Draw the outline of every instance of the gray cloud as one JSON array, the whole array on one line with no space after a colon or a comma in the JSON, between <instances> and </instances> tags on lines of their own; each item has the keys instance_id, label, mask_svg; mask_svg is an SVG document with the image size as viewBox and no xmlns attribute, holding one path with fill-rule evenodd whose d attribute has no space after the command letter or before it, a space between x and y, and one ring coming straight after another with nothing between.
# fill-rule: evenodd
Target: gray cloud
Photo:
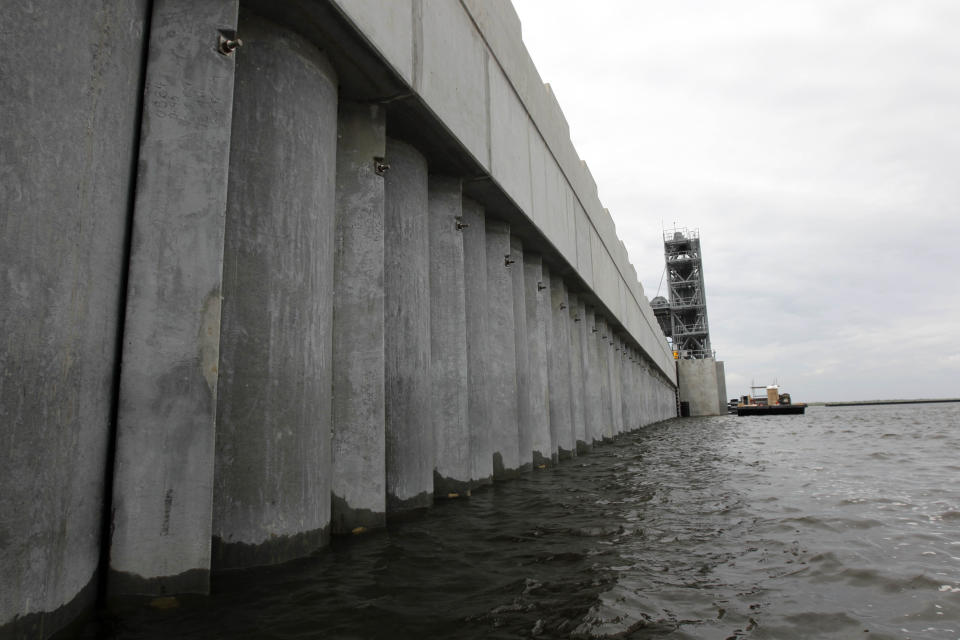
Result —
<instances>
[{"instance_id":1,"label":"gray cloud","mask_svg":"<svg viewBox=\"0 0 960 640\"><path fill-rule=\"evenodd\" d=\"M701 228L712 338L719 357L727 361L728 392L737 396L751 382L778 378L798 398L811 400L960 396L960 287L956 279L960 271L960 107L960 41L953 32L960 21L960 5L952 1L821 0L802 3L762 0L654 2L650 0L576 2L515 0L528 50L565 111L576 148L589 165L649 297L655 295L663 267L660 224Z\"/></svg>"}]
</instances>

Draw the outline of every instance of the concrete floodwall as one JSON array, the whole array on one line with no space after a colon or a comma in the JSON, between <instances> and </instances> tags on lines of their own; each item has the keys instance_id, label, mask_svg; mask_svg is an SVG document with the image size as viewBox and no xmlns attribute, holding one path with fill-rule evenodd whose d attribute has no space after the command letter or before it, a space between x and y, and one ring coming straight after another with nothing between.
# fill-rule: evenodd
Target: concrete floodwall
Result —
<instances>
[{"instance_id":1,"label":"concrete floodwall","mask_svg":"<svg viewBox=\"0 0 960 640\"><path fill-rule=\"evenodd\" d=\"M0 636L47 637L93 602L97 591L112 597L208 592L210 571L280 562L311 553L333 534L361 533L400 513L587 451L595 442L672 416L675 375L664 341L588 172L573 151L562 115L523 49L518 23L508 3L434 0L357 1L176 0L69 4L12 2L0 31L0 73L12 89L1 99L0 172L2 180L0 414L9 444L0 473L0 558L5 575L0 597ZM49 32L58 34L58 48L42 44Z\"/></svg>"}]
</instances>

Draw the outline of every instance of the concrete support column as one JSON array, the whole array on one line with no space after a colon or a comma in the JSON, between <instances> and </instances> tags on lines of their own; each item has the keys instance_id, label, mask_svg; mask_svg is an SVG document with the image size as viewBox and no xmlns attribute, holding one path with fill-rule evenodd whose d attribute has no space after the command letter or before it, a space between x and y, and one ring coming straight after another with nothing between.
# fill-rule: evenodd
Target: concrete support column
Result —
<instances>
[{"instance_id":1,"label":"concrete support column","mask_svg":"<svg viewBox=\"0 0 960 640\"><path fill-rule=\"evenodd\" d=\"M637 409L636 400L637 396L636 391L636 387L635 366L633 360L633 351L631 347L627 346L625 350L624 363L626 377L626 381L624 385L626 402L628 407L629 419L629 423L625 413L625 428L629 431L634 431L639 427L636 413Z\"/></svg>"},{"instance_id":2,"label":"concrete support column","mask_svg":"<svg viewBox=\"0 0 960 640\"><path fill-rule=\"evenodd\" d=\"M636 430L643 426L642 412L643 408L642 402L643 398L643 388L644 382L640 374L640 356L639 351L635 349L631 349L631 379L633 387L633 426Z\"/></svg>"},{"instance_id":3,"label":"concrete support column","mask_svg":"<svg viewBox=\"0 0 960 640\"><path fill-rule=\"evenodd\" d=\"M127 257L128 226L136 168L147 1L92 0L80 3L4 2L0 43L0 75L4 88L0 124L0 427L4 444L0 450L0 638L24 638L51 635L95 602L104 508L109 510L109 460Z\"/></svg>"},{"instance_id":4,"label":"concrete support column","mask_svg":"<svg viewBox=\"0 0 960 640\"><path fill-rule=\"evenodd\" d=\"M657 394L654 388L655 382L650 375L647 360L641 357L640 364L640 374L642 387L641 408L641 426L646 426L655 421L654 419Z\"/></svg>"},{"instance_id":5,"label":"concrete support column","mask_svg":"<svg viewBox=\"0 0 960 640\"><path fill-rule=\"evenodd\" d=\"M609 339L609 362L611 397L611 405L614 434L618 435L623 432L623 422L621 398L622 392L620 369L620 349L618 345L618 337L608 327Z\"/></svg>"},{"instance_id":6,"label":"concrete support column","mask_svg":"<svg viewBox=\"0 0 960 640\"><path fill-rule=\"evenodd\" d=\"M622 411L625 431L630 432L636 429L634 413L634 401L635 397L634 390L632 356L630 347L621 339L621 361Z\"/></svg>"},{"instance_id":7,"label":"concrete support column","mask_svg":"<svg viewBox=\"0 0 960 640\"><path fill-rule=\"evenodd\" d=\"M541 299L543 307L541 311L544 321L545 348L547 359L548 407L550 435L550 457L553 464L557 463L559 459L560 423L561 409L559 398L554 398L555 394L559 394L559 378L554 350L553 305L552 299L550 271L546 263L541 263L542 283Z\"/></svg>"},{"instance_id":8,"label":"concrete support column","mask_svg":"<svg viewBox=\"0 0 960 640\"><path fill-rule=\"evenodd\" d=\"M434 496L451 498L470 495L472 467L468 411L468 373L464 273L464 249L461 184L458 178L430 175L429 183L431 378L432 382L431 416L436 446L434 477Z\"/></svg>"},{"instance_id":9,"label":"concrete support column","mask_svg":"<svg viewBox=\"0 0 960 640\"><path fill-rule=\"evenodd\" d=\"M579 346L579 353L574 356L579 358L581 371L581 384L582 410L584 427L582 435L584 451L592 450L593 438L591 420L592 411L590 404L589 380L591 373L591 361L589 347L589 322L587 316L587 308L582 298L578 297L575 307L575 315L580 320L573 325L578 334Z\"/></svg>"},{"instance_id":10,"label":"concrete support column","mask_svg":"<svg viewBox=\"0 0 960 640\"><path fill-rule=\"evenodd\" d=\"M568 293L568 327L570 335L569 344L570 352L569 361L570 365L572 425L574 433L574 447L577 454L586 453L591 446L586 434L585 399L584 387L585 375L583 363L582 349L583 339L581 331L584 326L582 311L582 304L576 294Z\"/></svg>"},{"instance_id":11,"label":"concrete support column","mask_svg":"<svg viewBox=\"0 0 960 640\"><path fill-rule=\"evenodd\" d=\"M375 171L374 158L385 157L385 109L381 106L341 102L339 106L336 183L336 215L335 282L333 302L333 382L331 476L331 533L346 534L356 530L380 527L385 524L385 384L384 327L384 178Z\"/></svg>"},{"instance_id":12,"label":"concrete support column","mask_svg":"<svg viewBox=\"0 0 960 640\"><path fill-rule=\"evenodd\" d=\"M330 513L330 441L332 342L337 108L337 77L324 55L303 38L268 22L243 15L241 22L245 45L238 52L224 259L224 297L221 326L213 532L213 569L273 564L309 554L328 541Z\"/></svg>"},{"instance_id":13,"label":"concrete support column","mask_svg":"<svg viewBox=\"0 0 960 640\"><path fill-rule=\"evenodd\" d=\"M522 472L531 470L533 465L534 435L533 409L534 399L530 379L528 334L526 312L525 268L523 246L519 238L511 236L510 243L510 255L514 263L510 268L512 284L514 325L515 329L516 361L518 404L519 454L519 470Z\"/></svg>"},{"instance_id":14,"label":"concrete support column","mask_svg":"<svg viewBox=\"0 0 960 640\"><path fill-rule=\"evenodd\" d=\"M588 438L592 445L601 442L604 437L602 402L601 397L600 354L599 354L595 313L593 308L587 307L585 311L584 343L587 353L588 373L585 377L586 401L586 423Z\"/></svg>"},{"instance_id":15,"label":"concrete support column","mask_svg":"<svg viewBox=\"0 0 960 640\"><path fill-rule=\"evenodd\" d=\"M495 479L506 478L516 475L520 465L519 444L517 368L512 271L515 265L515 260L511 253L509 224L487 218L486 223L486 238L488 291L489 353L491 398L490 408L493 438L493 470Z\"/></svg>"},{"instance_id":16,"label":"concrete support column","mask_svg":"<svg viewBox=\"0 0 960 640\"><path fill-rule=\"evenodd\" d=\"M636 401L635 400L637 426L641 428L646 426L647 396L647 387L649 386L643 371L643 356L637 351L634 355L635 363L634 370Z\"/></svg>"},{"instance_id":17,"label":"concrete support column","mask_svg":"<svg viewBox=\"0 0 960 640\"><path fill-rule=\"evenodd\" d=\"M130 260L116 442L109 588L112 595L208 592L209 583L217 382L219 353L222 264L234 82L234 56L217 52L220 31L237 29L238 0L213 0L199 4L189 0L154 0L153 5Z\"/></svg>"},{"instance_id":18,"label":"concrete support column","mask_svg":"<svg viewBox=\"0 0 960 640\"><path fill-rule=\"evenodd\" d=\"M605 319L598 314L595 321L597 330L596 336L600 368L598 372L601 386L601 403L603 426L603 435L605 439L610 439L615 435L612 402L610 367L610 357L608 327Z\"/></svg>"},{"instance_id":19,"label":"concrete support column","mask_svg":"<svg viewBox=\"0 0 960 640\"><path fill-rule=\"evenodd\" d=\"M532 461L535 468L543 468L551 463L551 443L549 405L548 360L546 348L546 325L550 323L549 306L545 299L541 255L527 252L524 256L524 271L525 309L527 337L528 381Z\"/></svg>"},{"instance_id":20,"label":"concrete support column","mask_svg":"<svg viewBox=\"0 0 960 640\"><path fill-rule=\"evenodd\" d=\"M634 352L634 356L635 362L634 371L636 399L635 405L637 426L642 427L646 426L647 397L647 389L649 384L644 374L643 367L643 356L638 352Z\"/></svg>"},{"instance_id":21,"label":"concrete support column","mask_svg":"<svg viewBox=\"0 0 960 640\"><path fill-rule=\"evenodd\" d=\"M428 181L426 160L417 150L405 143L387 139L386 160L391 166L385 177L385 418L386 488L388 513L429 506L433 500L433 473L435 465L435 445L431 417L429 253Z\"/></svg>"},{"instance_id":22,"label":"concrete support column","mask_svg":"<svg viewBox=\"0 0 960 640\"><path fill-rule=\"evenodd\" d=\"M661 420L664 412L665 397L664 388L659 376L655 373L651 364L647 362L647 373L650 377L650 408L648 420L648 424L652 424ZM670 399L674 407L673 411L676 413L676 394L672 393Z\"/></svg>"},{"instance_id":23,"label":"concrete support column","mask_svg":"<svg viewBox=\"0 0 960 640\"><path fill-rule=\"evenodd\" d=\"M467 352L468 398L468 425L471 462L471 478L473 486L491 484L493 476L493 442L492 437L490 376L488 363L490 334L488 328L487 309L488 301L485 218L484 209L472 200L464 198L462 204L464 254L464 276Z\"/></svg>"},{"instance_id":24,"label":"concrete support column","mask_svg":"<svg viewBox=\"0 0 960 640\"><path fill-rule=\"evenodd\" d=\"M552 326L551 342L548 346L548 352L551 357L550 371L554 375L550 378L551 400L551 424L556 426L555 433L557 440L558 454L561 459L573 457L576 452L576 443L574 431L570 361L569 303L566 288L561 277L550 273L550 291Z\"/></svg>"}]
</instances>

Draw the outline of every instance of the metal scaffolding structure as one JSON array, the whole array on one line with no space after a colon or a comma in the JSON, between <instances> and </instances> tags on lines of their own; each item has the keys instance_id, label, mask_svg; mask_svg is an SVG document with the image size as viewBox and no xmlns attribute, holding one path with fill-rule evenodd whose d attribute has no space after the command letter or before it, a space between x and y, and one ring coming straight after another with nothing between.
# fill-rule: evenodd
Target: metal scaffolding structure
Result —
<instances>
[{"instance_id":1,"label":"metal scaffolding structure","mask_svg":"<svg viewBox=\"0 0 960 640\"><path fill-rule=\"evenodd\" d=\"M674 350L679 358L705 358L714 356L710 343L699 229L674 228L664 231L664 252L669 295L670 323L670 334Z\"/></svg>"}]
</instances>

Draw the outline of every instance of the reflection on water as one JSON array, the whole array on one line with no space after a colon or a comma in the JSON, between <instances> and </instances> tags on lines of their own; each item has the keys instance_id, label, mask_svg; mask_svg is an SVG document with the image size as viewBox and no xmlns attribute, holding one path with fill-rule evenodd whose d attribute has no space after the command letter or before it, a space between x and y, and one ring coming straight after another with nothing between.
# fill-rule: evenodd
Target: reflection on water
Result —
<instances>
[{"instance_id":1,"label":"reflection on water","mask_svg":"<svg viewBox=\"0 0 960 640\"><path fill-rule=\"evenodd\" d=\"M671 638L959 638L960 629L960 404L807 409L807 416L700 418L668 421L623 438L549 472L538 473L432 509L421 518L338 544L318 557L277 568L232 573L214 578L215 596L168 611L135 611L87 633L118 638Z\"/></svg>"}]
</instances>

